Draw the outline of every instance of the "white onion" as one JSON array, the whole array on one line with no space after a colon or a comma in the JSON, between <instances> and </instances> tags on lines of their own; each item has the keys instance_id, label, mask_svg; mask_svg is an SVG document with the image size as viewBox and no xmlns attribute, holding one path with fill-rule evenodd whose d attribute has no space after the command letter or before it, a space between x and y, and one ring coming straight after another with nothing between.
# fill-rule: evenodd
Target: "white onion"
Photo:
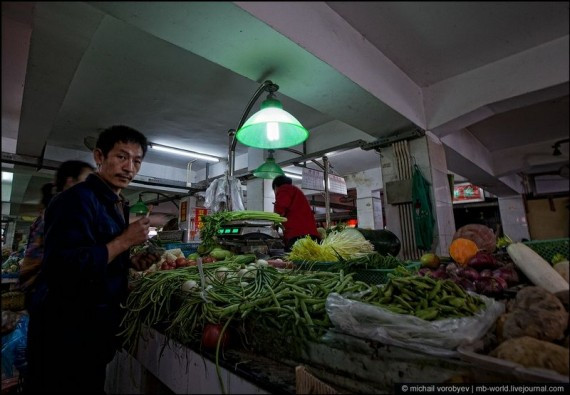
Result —
<instances>
[{"instance_id":1,"label":"white onion","mask_svg":"<svg viewBox=\"0 0 570 395\"><path fill-rule=\"evenodd\" d=\"M185 292L190 292L196 288L197 288L197 284L196 281L192 280L187 280L189 281L184 282L181 287L181 290Z\"/></svg>"}]
</instances>

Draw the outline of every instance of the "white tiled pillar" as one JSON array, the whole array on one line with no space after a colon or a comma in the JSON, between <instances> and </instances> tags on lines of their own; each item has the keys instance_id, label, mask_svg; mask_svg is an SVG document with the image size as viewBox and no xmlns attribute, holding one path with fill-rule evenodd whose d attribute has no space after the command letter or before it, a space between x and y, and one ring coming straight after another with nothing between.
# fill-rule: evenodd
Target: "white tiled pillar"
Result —
<instances>
[{"instance_id":1,"label":"white tiled pillar","mask_svg":"<svg viewBox=\"0 0 570 395\"><path fill-rule=\"evenodd\" d=\"M432 205L435 222L434 229L434 238L431 250L440 255L448 255L448 248L455 231L455 225L450 188L447 176L448 172L445 154L441 141L430 132L426 132L426 136L409 141L409 148L413 163L417 164L423 176L431 186L429 193ZM397 164L392 147L381 149L382 177L383 183L398 180ZM394 233L402 240L402 232L398 205L387 204L385 199L386 228Z\"/></svg>"},{"instance_id":2,"label":"white tiled pillar","mask_svg":"<svg viewBox=\"0 0 570 395\"><path fill-rule=\"evenodd\" d=\"M428 131L426 134L427 145L429 156L432 190L432 204L435 209L436 227L434 244L437 255L448 255L448 250L455 232L455 224L450 186L449 185L448 172L445 154L443 145L437 137Z\"/></svg>"},{"instance_id":3,"label":"white tiled pillar","mask_svg":"<svg viewBox=\"0 0 570 395\"><path fill-rule=\"evenodd\" d=\"M357 207L357 213L358 227L365 229L383 229L384 225L382 215L382 203L380 197L380 190L382 187L382 171L378 168L374 168L346 176L347 185L355 185L357 193L356 205Z\"/></svg>"},{"instance_id":4,"label":"white tiled pillar","mask_svg":"<svg viewBox=\"0 0 570 395\"><path fill-rule=\"evenodd\" d=\"M265 198L264 193L264 179L254 178L247 181L247 204L246 209L249 210L264 211L264 202ZM264 162L264 150L252 148L248 148L248 170L254 170Z\"/></svg>"},{"instance_id":5,"label":"white tiled pillar","mask_svg":"<svg viewBox=\"0 0 570 395\"><path fill-rule=\"evenodd\" d=\"M521 195L517 195L515 196L498 198L499 207L503 232L506 235L514 241L520 241L524 238L530 240L530 237L523 199Z\"/></svg>"},{"instance_id":6,"label":"white tiled pillar","mask_svg":"<svg viewBox=\"0 0 570 395\"><path fill-rule=\"evenodd\" d=\"M271 179L265 179L263 183L263 211L268 212L273 212L274 210L275 194L272 188L272 184L273 180Z\"/></svg>"}]
</instances>

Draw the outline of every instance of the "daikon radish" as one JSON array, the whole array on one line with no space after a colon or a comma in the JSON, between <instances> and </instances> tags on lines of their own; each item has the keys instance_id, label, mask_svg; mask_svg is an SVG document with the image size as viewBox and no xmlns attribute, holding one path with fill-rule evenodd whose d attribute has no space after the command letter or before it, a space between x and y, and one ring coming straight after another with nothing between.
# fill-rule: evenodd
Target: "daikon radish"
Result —
<instances>
[{"instance_id":1,"label":"daikon radish","mask_svg":"<svg viewBox=\"0 0 570 395\"><path fill-rule=\"evenodd\" d=\"M507 248L507 252L515 264L526 276L534 284L552 293L564 291L569 292L569 284L554 270L550 264L534 251L523 243L512 243Z\"/></svg>"}]
</instances>

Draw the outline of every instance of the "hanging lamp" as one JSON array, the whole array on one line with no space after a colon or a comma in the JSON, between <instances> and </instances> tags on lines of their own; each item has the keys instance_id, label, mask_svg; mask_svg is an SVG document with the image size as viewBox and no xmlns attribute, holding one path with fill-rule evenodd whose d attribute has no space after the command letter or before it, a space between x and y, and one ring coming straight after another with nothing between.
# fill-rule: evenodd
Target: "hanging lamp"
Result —
<instances>
[{"instance_id":1,"label":"hanging lamp","mask_svg":"<svg viewBox=\"0 0 570 395\"><path fill-rule=\"evenodd\" d=\"M266 179L273 179L280 175L284 175L284 172L279 165L277 165L273 156L273 150L269 150L269 155L265 162L256 169L253 172L254 177Z\"/></svg>"},{"instance_id":2,"label":"hanging lamp","mask_svg":"<svg viewBox=\"0 0 570 395\"><path fill-rule=\"evenodd\" d=\"M142 196L140 195L139 195L139 199L136 204L133 205L129 210L130 213L138 215L145 215L148 213L149 209L146 205L142 200Z\"/></svg>"},{"instance_id":3,"label":"hanging lamp","mask_svg":"<svg viewBox=\"0 0 570 395\"><path fill-rule=\"evenodd\" d=\"M274 84L270 81L266 81L256 93L257 97L264 90L269 92L267 99L262 102L260 110L254 114L238 128L235 137L241 143L247 146L264 149L275 149L291 147L303 143L309 136L309 131L303 127L299 121L293 116L284 110L280 101L275 99L274 94L278 89L278 85ZM249 110L255 100L250 102L247 110ZM258 98L254 95L254 99Z\"/></svg>"}]
</instances>

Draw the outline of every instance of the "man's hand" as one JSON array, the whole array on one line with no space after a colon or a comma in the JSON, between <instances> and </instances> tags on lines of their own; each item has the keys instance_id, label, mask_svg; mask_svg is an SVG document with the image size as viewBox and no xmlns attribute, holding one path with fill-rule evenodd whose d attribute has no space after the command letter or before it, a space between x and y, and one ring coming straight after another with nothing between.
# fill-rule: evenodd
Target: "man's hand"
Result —
<instances>
[{"instance_id":1,"label":"man's hand","mask_svg":"<svg viewBox=\"0 0 570 395\"><path fill-rule=\"evenodd\" d=\"M147 216L130 224L126 230L117 237L107 244L108 254L108 263L112 262L119 254L127 250L131 247L136 245L143 244L149 237L148 233L149 233L150 220Z\"/></svg>"},{"instance_id":2,"label":"man's hand","mask_svg":"<svg viewBox=\"0 0 570 395\"><path fill-rule=\"evenodd\" d=\"M143 244L148 239L149 235L150 219L146 217L144 217L139 220L130 223L127 229L123 233L120 237L125 241L129 248L135 245Z\"/></svg>"},{"instance_id":3,"label":"man's hand","mask_svg":"<svg viewBox=\"0 0 570 395\"><path fill-rule=\"evenodd\" d=\"M161 257L161 255L154 253L142 252L142 253L135 255L131 257L131 266L137 271L143 271L149 268L153 264L159 261Z\"/></svg>"}]
</instances>

